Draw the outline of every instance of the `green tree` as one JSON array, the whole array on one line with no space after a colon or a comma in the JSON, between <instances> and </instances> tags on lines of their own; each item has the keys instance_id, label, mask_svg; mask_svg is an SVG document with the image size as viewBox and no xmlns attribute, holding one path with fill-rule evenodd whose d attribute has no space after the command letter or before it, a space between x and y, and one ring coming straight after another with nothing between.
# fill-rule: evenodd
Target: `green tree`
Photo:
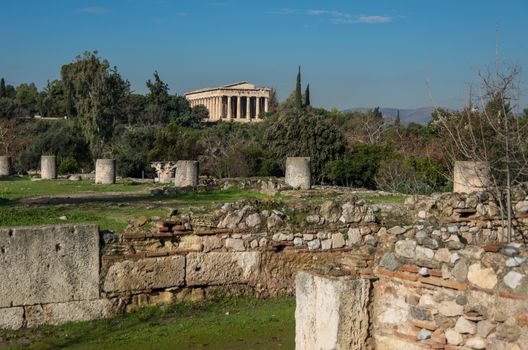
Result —
<instances>
[{"instance_id":1,"label":"green tree","mask_svg":"<svg viewBox=\"0 0 528 350\"><path fill-rule=\"evenodd\" d=\"M400 112L398 109L397 114L397 115L395 119L394 125L398 128L402 127L401 126Z\"/></svg>"},{"instance_id":2,"label":"green tree","mask_svg":"<svg viewBox=\"0 0 528 350\"><path fill-rule=\"evenodd\" d=\"M61 75L65 86L67 99L69 108L82 118L84 134L89 143L92 156L96 158L106 152L106 146L113 135L113 129L117 121L127 120L127 105L130 88L129 82L122 79L115 66L111 69L108 61L97 56L97 51L92 52L85 52L82 57L78 56L73 63L65 65L61 69Z\"/></svg>"},{"instance_id":3,"label":"green tree","mask_svg":"<svg viewBox=\"0 0 528 350\"><path fill-rule=\"evenodd\" d=\"M310 106L311 104L310 99L310 95L309 84L307 84L307 86L305 90L305 101L304 105L306 106Z\"/></svg>"},{"instance_id":4,"label":"green tree","mask_svg":"<svg viewBox=\"0 0 528 350\"><path fill-rule=\"evenodd\" d=\"M296 80L295 99L295 104L296 108L301 109L302 109L303 105L302 97L302 93L301 88L302 90L301 83L301 67L299 66L297 75Z\"/></svg>"},{"instance_id":5,"label":"green tree","mask_svg":"<svg viewBox=\"0 0 528 350\"><path fill-rule=\"evenodd\" d=\"M148 104L146 112L147 117L153 124L165 124L169 122L170 116L170 100L168 84L162 81L157 71L153 73L154 80L152 81L149 79L146 83L148 89L147 98Z\"/></svg>"},{"instance_id":6,"label":"green tree","mask_svg":"<svg viewBox=\"0 0 528 350\"><path fill-rule=\"evenodd\" d=\"M7 94L5 82L4 78L1 78L0 81L0 98L4 98L7 97Z\"/></svg>"},{"instance_id":7,"label":"green tree","mask_svg":"<svg viewBox=\"0 0 528 350\"><path fill-rule=\"evenodd\" d=\"M38 107L37 105L39 98L39 94L37 88L34 83L29 84L20 84L16 89L16 100L21 107L25 109L30 113L34 113L38 111Z\"/></svg>"}]
</instances>

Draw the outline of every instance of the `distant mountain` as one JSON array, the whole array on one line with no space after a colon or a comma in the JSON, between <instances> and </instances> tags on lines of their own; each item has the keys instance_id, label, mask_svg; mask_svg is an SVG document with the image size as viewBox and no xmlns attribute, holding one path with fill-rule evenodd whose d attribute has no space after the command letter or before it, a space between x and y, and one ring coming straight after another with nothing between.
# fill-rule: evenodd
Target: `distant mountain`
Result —
<instances>
[{"instance_id":1,"label":"distant mountain","mask_svg":"<svg viewBox=\"0 0 528 350\"><path fill-rule=\"evenodd\" d=\"M379 108L383 116L394 118L397 116L398 110L400 113L400 118L402 123L407 124L411 122L418 123L424 125L432 118L432 112L436 109L433 107L422 107L424 108L408 109L386 108ZM362 107L358 108L353 108L344 110L343 112L363 112L367 111L373 108L367 108Z\"/></svg>"}]
</instances>

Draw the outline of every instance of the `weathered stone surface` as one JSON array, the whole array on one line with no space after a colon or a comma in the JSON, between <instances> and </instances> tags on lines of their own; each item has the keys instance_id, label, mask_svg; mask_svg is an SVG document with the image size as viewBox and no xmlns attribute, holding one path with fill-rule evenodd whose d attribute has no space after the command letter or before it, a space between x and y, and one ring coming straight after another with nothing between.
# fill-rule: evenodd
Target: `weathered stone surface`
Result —
<instances>
[{"instance_id":1,"label":"weathered stone surface","mask_svg":"<svg viewBox=\"0 0 528 350\"><path fill-rule=\"evenodd\" d=\"M211 237L206 237L203 241L203 250L204 252L208 252L213 250L222 248L223 247L223 243L221 238L216 236L209 236Z\"/></svg>"},{"instance_id":2,"label":"weathered stone surface","mask_svg":"<svg viewBox=\"0 0 528 350\"><path fill-rule=\"evenodd\" d=\"M432 332L426 329L422 329L418 332L417 339L420 340L426 340L430 338L431 338Z\"/></svg>"},{"instance_id":3,"label":"weathered stone surface","mask_svg":"<svg viewBox=\"0 0 528 350\"><path fill-rule=\"evenodd\" d=\"M392 271L396 270L401 266L401 262L398 260L393 252L388 252L383 255L383 256L380 261L380 265Z\"/></svg>"},{"instance_id":4,"label":"weathered stone surface","mask_svg":"<svg viewBox=\"0 0 528 350\"><path fill-rule=\"evenodd\" d=\"M24 311L23 307L12 307L10 308L0 308L0 329L16 330L19 329L23 326L24 316Z\"/></svg>"},{"instance_id":5,"label":"weathered stone surface","mask_svg":"<svg viewBox=\"0 0 528 350\"><path fill-rule=\"evenodd\" d=\"M332 235L332 248L341 248L345 246L345 241L342 233L335 233L333 234Z\"/></svg>"},{"instance_id":6,"label":"weathered stone surface","mask_svg":"<svg viewBox=\"0 0 528 350\"><path fill-rule=\"evenodd\" d=\"M248 283L256 278L260 267L261 256L259 252L232 252L228 253L216 252L208 253L192 253L187 255L186 280L187 285L191 286L198 285L217 285L237 283Z\"/></svg>"},{"instance_id":7,"label":"weathered stone surface","mask_svg":"<svg viewBox=\"0 0 528 350\"><path fill-rule=\"evenodd\" d=\"M453 345L459 345L463 342L463 338L460 333L451 328L445 331L446 341L447 339L448 344Z\"/></svg>"},{"instance_id":8,"label":"weathered stone surface","mask_svg":"<svg viewBox=\"0 0 528 350\"><path fill-rule=\"evenodd\" d=\"M96 159L96 163L95 184L114 184L116 181L116 161L113 159Z\"/></svg>"},{"instance_id":9,"label":"weathered stone surface","mask_svg":"<svg viewBox=\"0 0 528 350\"><path fill-rule=\"evenodd\" d=\"M321 245L321 249L324 250L328 250L332 248L332 239L324 239L326 240L322 240Z\"/></svg>"},{"instance_id":10,"label":"weathered stone surface","mask_svg":"<svg viewBox=\"0 0 528 350\"><path fill-rule=\"evenodd\" d=\"M43 155L42 157L41 155L41 178L45 180L49 180L58 178L57 177L57 161L56 156L47 156Z\"/></svg>"},{"instance_id":11,"label":"weathered stone surface","mask_svg":"<svg viewBox=\"0 0 528 350\"><path fill-rule=\"evenodd\" d=\"M438 305L438 310L442 315L450 317L457 316L459 316L463 314L464 308L463 306L456 303L455 301L451 300L447 300L442 302Z\"/></svg>"},{"instance_id":12,"label":"weathered stone surface","mask_svg":"<svg viewBox=\"0 0 528 350\"><path fill-rule=\"evenodd\" d=\"M195 187L198 185L199 169L199 162L190 160L180 160L176 162L175 179L175 187Z\"/></svg>"},{"instance_id":13,"label":"weathered stone surface","mask_svg":"<svg viewBox=\"0 0 528 350\"><path fill-rule=\"evenodd\" d=\"M296 310L295 314L296 322L296 349L304 350L329 349L342 350L346 349L357 350L367 349L366 341L368 336L368 305L370 284L369 280L346 277L325 277L305 272L299 272L296 276Z\"/></svg>"},{"instance_id":14,"label":"weathered stone surface","mask_svg":"<svg viewBox=\"0 0 528 350\"><path fill-rule=\"evenodd\" d=\"M524 276L522 274L515 271L510 271L504 276L503 281L508 287L512 289L516 289L519 285Z\"/></svg>"},{"instance_id":15,"label":"weathered stone surface","mask_svg":"<svg viewBox=\"0 0 528 350\"><path fill-rule=\"evenodd\" d=\"M325 221L333 223L338 221L341 215L341 210L339 205L333 201L326 201L321 204L320 209L320 214L325 220Z\"/></svg>"},{"instance_id":16,"label":"weathered stone surface","mask_svg":"<svg viewBox=\"0 0 528 350\"><path fill-rule=\"evenodd\" d=\"M457 281L462 283L466 280L468 272L468 267L465 261L463 260L458 260L455 264L451 272L452 275Z\"/></svg>"},{"instance_id":17,"label":"weathered stone surface","mask_svg":"<svg viewBox=\"0 0 528 350\"><path fill-rule=\"evenodd\" d=\"M515 205L515 209L517 213L528 213L528 201L520 201Z\"/></svg>"},{"instance_id":18,"label":"weathered stone surface","mask_svg":"<svg viewBox=\"0 0 528 350\"><path fill-rule=\"evenodd\" d=\"M320 248L321 246L321 241L319 239L315 239L311 241L310 241L307 243L309 250L315 250Z\"/></svg>"},{"instance_id":19,"label":"weathered stone surface","mask_svg":"<svg viewBox=\"0 0 528 350\"><path fill-rule=\"evenodd\" d=\"M394 235L398 235L402 234L406 232L406 229L402 227L398 226L394 226L387 230L388 233Z\"/></svg>"},{"instance_id":20,"label":"weathered stone surface","mask_svg":"<svg viewBox=\"0 0 528 350\"><path fill-rule=\"evenodd\" d=\"M361 244L362 240L362 237L360 229L356 228L349 228L347 235L348 235L348 245L352 246L353 245L357 245Z\"/></svg>"},{"instance_id":21,"label":"weathered stone surface","mask_svg":"<svg viewBox=\"0 0 528 350\"><path fill-rule=\"evenodd\" d=\"M311 189L311 164L310 157L288 157L286 161L285 180L286 184L294 188L307 189Z\"/></svg>"},{"instance_id":22,"label":"weathered stone surface","mask_svg":"<svg viewBox=\"0 0 528 350\"><path fill-rule=\"evenodd\" d=\"M497 278L496 274L492 268L483 268L480 263L476 263L469 266L468 273L468 280L472 283L480 287L489 289L494 288L497 283Z\"/></svg>"},{"instance_id":23,"label":"weathered stone surface","mask_svg":"<svg viewBox=\"0 0 528 350\"><path fill-rule=\"evenodd\" d=\"M396 242L395 246L395 250L396 254L402 257L409 258L414 258L416 254L415 252L416 248L416 242L411 240L404 240Z\"/></svg>"},{"instance_id":24,"label":"weathered stone surface","mask_svg":"<svg viewBox=\"0 0 528 350\"><path fill-rule=\"evenodd\" d=\"M267 219L267 225L268 229L270 229L281 226L283 222L283 221L280 216L276 215L278 214L272 213Z\"/></svg>"},{"instance_id":25,"label":"weathered stone surface","mask_svg":"<svg viewBox=\"0 0 528 350\"><path fill-rule=\"evenodd\" d=\"M517 267L521 265L525 262L527 258L526 257L514 256L516 257L511 257L506 260L506 266L509 267Z\"/></svg>"},{"instance_id":26,"label":"weathered stone surface","mask_svg":"<svg viewBox=\"0 0 528 350\"><path fill-rule=\"evenodd\" d=\"M434 259L439 261L442 262L450 262L451 256L449 249L445 248L441 248L437 250L434 256Z\"/></svg>"},{"instance_id":27,"label":"weathered stone surface","mask_svg":"<svg viewBox=\"0 0 528 350\"><path fill-rule=\"evenodd\" d=\"M431 260L434 256L434 252L432 249L426 248L422 246L416 246L416 251L415 249L416 257L417 259L426 260Z\"/></svg>"},{"instance_id":28,"label":"weathered stone surface","mask_svg":"<svg viewBox=\"0 0 528 350\"><path fill-rule=\"evenodd\" d=\"M477 333L479 337L486 338L496 327L497 326L488 320L484 320L477 323Z\"/></svg>"},{"instance_id":29,"label":"weathered stone surface","mask_svg":"<svg viewBox=\"0 0 528 350\"><path fill-rule=\"evenodd\" d=\"M465 334L475 334L476 332L476 324L473 322L468 320L462 316L460 317L459 317L455 325L455 329L458 333Z\"/></svg>"},{"instance_id":30,"label":"weathered stone surface","mask_svg":"<svg viewBox=\"0 0 528 350\"><path fill-rule=\"evenodd\" d=\"M255 227L259 226L262 221L262 220L259 213L252 213L254 214L249 214L247 218L246 219L246 223L247 227Z\"/></svg>"},{"instance_id":31,"label":"weathered stone surface","mask_svg":"<svg viewBox=\"0 0 528 350\"><path fill-rule=\"evenodd\" d=\"M228 250L239 251L244 251L245 249L244 244L244 240L240 239L232 238L227 238L225 241L225 245Z\"/></svg>"},{"instance_id":32,"label":"weathered stone surface","mask_svg":"<svg viewBox=\"0 0 528 350\"><path fill-rule=\"evenodd\" d=\"M470 348L475 349L485 349L486 347L486 343L485 339L478 337L471 337L466 340L465 345Z\"/></svg>"},{"instance_id":33,"label":"weathered stone surface","mask_svg":"<svg viewBox=\"0 0 528 350\"><path fill-rule=\"evenodd\" d=\"M122 310L122 306L118 299L100 299L96 300L77 301L64 303L59 303L42 305L26 306L26 320L28 329L44 325L58 325L71 322L75 322L88 321L111 317Z\"/></svg>"},{"instance_id":34,"label":"weathered stone surface","mask_svg":"<svg viewBox=\"0 0 528 350\"><path fill-rule=\"evenodd\" d=\"M345 223L360 222L362 217L360 212L355 209L354 203L350 202L346 202L341 206L342 210L342 214L340 218L339 219L340 222Z\"/></svg>"},{"instance_id":35,"label":"weathered stone surface","mask_svg":"<svg viewBox=\"0 0 528 350\"><path fill-rule=\"evenodd\" d=\"M10 229L0 229L0 244L1 250L0 257L0 307L6 307L99 298L99 234L97 225L55 225L53 226L44 226L22 227Z\"/></svg>"},{"instance_id":36,"label":"weathered stone surface","mask_svg":"<svg viewBox=\"0 0 528 350\"><path fill-rule=\"evenodd\" d=\"M113 264L110 268L105 278L103 289L106 292L123 292L148 289L174 287L182 285L185 277L185 257L181 256L168 256L170 257L148 258L140 259L135 261L127 260Z\"/></svg>"},{"instance_id":37,"label":"weathered stone surface","mask_svg":"<svg viewBox=\"0 0 528 350\"><path fill-rule=\"evenodd\" d=\"M496 331L498 339L505 340L509 342L513 342L517 340L521 333L521 329L517 326L515 320L512 318L508 318L505 322L497 324Z\"/></svg>"}]
</instances>

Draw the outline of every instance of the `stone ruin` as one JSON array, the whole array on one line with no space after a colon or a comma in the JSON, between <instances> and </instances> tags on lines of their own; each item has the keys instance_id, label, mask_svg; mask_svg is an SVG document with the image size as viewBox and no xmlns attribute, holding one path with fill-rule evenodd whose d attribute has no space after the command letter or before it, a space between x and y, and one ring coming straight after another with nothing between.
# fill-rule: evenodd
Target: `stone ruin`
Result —
<instances>
[{"instance_id":1,"label":"stone ruin","mask_svg":"<svg viewBox=\"0 0 528 350\"><path fill-rule=\"evenodd\" d=\"M310 157L289 157L286 159L286 163L285 178L286 184L294 188L305 189L311 189L311 162Z\"/></svg>"},{"instance_id":2,"label":"stone ruin","mask_svg":"<svg viewBox=\"0 0 528 350\"><path fill-rule=\"evenodd\" d=\"M199 172L199 164L197 161L187 160L180 160L176 162L175 179L175 187L194 187L198 186Z\"/></svg>"},{"instance_id":3,"label":"stone ruin","mask_svg":"<svg viewBox=\"0 0 528 350\"><path fill-rule=\"evenodd\" d=\"M57 179L57 161L56 156L50 155L42 155L41 158L41 178L44 180L50 180Z\"/></svg>"},{"instance_id":4,"label":"stone ruin","mask_svg":"<svg viewBox=\"0 0 528 350\"><path fill-rule=\"evenodd\" d=\"M156 181L160 183L170 183L174 181L174 177L176 166L176 162L172 161L157 161L151 163L151 166L155 171L157 175Z\"/></svg>"},{"instance_id":5,"label":"stone ruin","mask_svg":"<svg viewBox=\"0 0 528 350\"><path fill-rule=\"evenodd\" d=\"M96 159L95 182L97 184L115 184L116 180L116 161L113 159Z\"/></svg>"},{"instance_id":6,"label":"stone ruin","mask_svg":"<svg viewBox=\"0 0 528 350\"><path fill-rule=\"evenodd\" d=\"M489 163L480 161L456 161L454 166L453 175L453 192L458 193L470 193L489 189L491 185L491 172Z\"/></svg>"},{"instance_id":7,"label":"stone ruin","mask_svg":"<svg viewBox=\"0 0 528 350\"><path fill-rule=\"evenodd\" d=\"M11 160L12 159L8 156L0 156L0 176L8 176L12 175Z\"/></svg>"}]
</instances>

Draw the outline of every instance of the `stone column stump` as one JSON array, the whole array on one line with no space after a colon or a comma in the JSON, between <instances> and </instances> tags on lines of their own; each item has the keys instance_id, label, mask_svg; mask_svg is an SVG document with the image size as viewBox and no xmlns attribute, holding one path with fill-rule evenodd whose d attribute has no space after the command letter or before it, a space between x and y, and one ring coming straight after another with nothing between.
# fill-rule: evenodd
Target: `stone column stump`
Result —
<instances>
[{"instance_id":1,"label":"stone column stump","mask_svg":"<svg viewBox=\"0 0 528 350\"><path fill-rule=\"evenodd\" d=\"M96 163L95 184L115 184L116 180L116 163L114 159L96 159Z\"/></svg>"},{"instance_id":2,"label":"stone column stump","mask_svg":"<svg viewBox=\"0 0 528 350\"><path fill-rule=\"evenodd\" d=\"M198 185L199 167L199 161L184 160L180 160L176 162L175 181L175 187L195 187Z\"/></svg>"},{"instance_id":3,"label":"stone column stump","mask_svg":"<svg viewBox=\"0 0 528 350\"><path fill-rule=\"evenodd\" d=\"M311 189L311 162L310 157L289 157L286 159L286 163L285 180L286 184L294 188L307 189Z\"/></svg>"},{"instance_id":4,"label":"stone column stump","mask_svg":"<svg viewBox=\"0 0 528 350\"><path fill-rule=\"evenodd\" d=\"M56 156L43 156L45 155L41 156L41 179L48 180L53 179L57 179L57 163Z\"/></svg>"},{"instance_id":5,"label":"stone column stump","mask_svg":"<svg viewBox=\"0 0 528 350\"><path fill-rule=\"evenodd\" d=\"M454 166L453 183L453 192L458 193L468 193L486 190L490 188L491 184L491 172L489 163L484 161L456 161Z\"/></svg>"},{"instance_id":6,"label":"stone column stump","mask_svg":"<svg viewBox=\"0 0 528 350\"><path fill-rule=\"evenodd\" d=\"M0 176L8 176L12 175L11 160L12 159L8 156L0 156Z\"/></svg>"}]
</instances>

